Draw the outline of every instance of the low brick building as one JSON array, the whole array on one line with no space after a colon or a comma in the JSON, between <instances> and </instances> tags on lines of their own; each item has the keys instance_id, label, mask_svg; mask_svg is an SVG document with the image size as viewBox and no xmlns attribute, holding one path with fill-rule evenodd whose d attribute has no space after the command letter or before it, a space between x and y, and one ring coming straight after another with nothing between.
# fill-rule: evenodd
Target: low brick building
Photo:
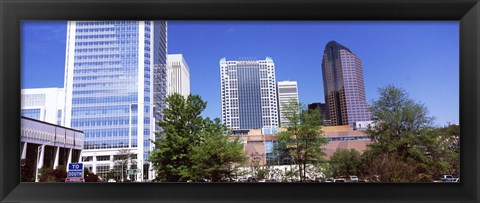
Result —
<instances>
[{"instance_id":1,"label":"low brick building","mask_svg":"<svg viewBox=\"0 0 480 203\"><path fill-rule=\"evenodd\" d=\"M354 149L362 153L366 150L367 146L371 142L368 136L363 131L357 130L352 130L349 125L345 125L341 126L326 126L322 128L325 136L328 141L328 144L323 146L326 156L324 157L328 160L337 149ZM273 159L272 156L273 146L278 138L273 134L261 134L261 130L257 129L253 129L251 130L244 130L243 135L236 135L231 137L234 138L238 137L244 144L244 150L248 156L247 167L257 163L260 165L264 165ZM280 131L284 131L286 129L280 129Z\"/></svg>"}]
</instances>

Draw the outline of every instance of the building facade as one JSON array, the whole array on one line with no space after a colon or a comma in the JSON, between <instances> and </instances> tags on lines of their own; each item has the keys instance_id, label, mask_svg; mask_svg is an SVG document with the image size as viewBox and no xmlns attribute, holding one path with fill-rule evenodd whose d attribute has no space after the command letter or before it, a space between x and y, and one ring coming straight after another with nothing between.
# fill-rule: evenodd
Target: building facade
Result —
<instances>
[{"instance_id":1,"label":"building facade","mask_svg":"<svg viewBox=\"0 0 480 203\"><path fill-rule=\"evenodd\" d=\"M233 61L228 61L224 58L220 60L221 95L222 107L222 122L228 127L234 130L243 129L266 128L274 128L279 126L279 121L274 62L268 57L264 60L253 60L249 59Z\"/></svg>"},{"instance_id":2,"label":"building facade","mask_svg":"<svg viewBox=\"0 0 480 203\"><path fill-rule=\"evenodd\" d=\"M155 139L154 132L160 128L154 123L162 117L162 112L165 107L166 89L167 25L166 21L69 21L67 28L66 56L65 69L65 116L64 121L66 126L82 130L85 135L84 149L82 157L85 167L91 168L94 173L105 178L109 170L115 166L114 158L121 150L128 149L136 156L135 161L129 164L129 168L137 168L140 172L131 178L137 181L144 179L152 179L154 176L147 161L149 153L153 148L150 141Z\"/></svg>"},{"instance_id":3,"label":"building facade","mask_svg":"<svg viewBox=\"0 0 480 203\"><path fill-rule=\"evenodd\" d=\"M65 94L63 88L34 88L30 89L21 89L21 116L23 116L50 123L58 125L64 125L63 121L65 101Z\"/></svg>"},{"instance_id":4,"label":"building facade","mask_svg":"<svg viewBox=\"0 0 480 203\"><path fill-rule=\"evenodd\" d=\"M57 125L22 116L21 119L21 155L20 159L33 161L37 171L44 166L50 168L56 169L61 166L66 170L66 166L70 163L79 163L83 145L84 133L78 130L67 128ZM38 176L34 175L36 181L38 182ZM32 179L26 182L34 181Z\"/></svg>"},{"instance_id":5,"label":"building facade","mask_svg":"<svg viewBox=\"0 0 480 203\"><path fill-rule=\"evenodd\" d=\"M334 126L341 125L349 125L353 127L354 123L358 121L367 121L371 120L371 113L369 110L369 106L366 100L363 74L362 63L359 57L353 54L351 50L335 41L330 41L326 46L324 52L322 64L322 70L324 89L325 100L328 112L325 116L329 123Z\"/></svg>"},{"instance_id":6,"label":"building facade","mask_svg":"<svg viewBox=\"0 0 480 203\"><path fill-rule=\"evenodd\" d=\"M289 105L291 101L293 101L297 103L299 102L298 93L298 88L297 81L281 81L279 82L278 83L278 98L280 113L280 127L286 127L290 124L289 123L288 119L286 118L286 114L288 114L288 105ZM296 109L297 111L298 113L298 109Z\"/></svg>"},{"instance_id":7,"label":"building facade","mask_svg":"<svg viewBox=\"0 0 480 203\"><path fill-rule=\"evenodd\" d=\"M167 94L170 95L174 93L178 93L184 96L190 95L190 78L189 67L185 59L182 54L168 54L167 57Z\"/></svg>"}]
</instances>

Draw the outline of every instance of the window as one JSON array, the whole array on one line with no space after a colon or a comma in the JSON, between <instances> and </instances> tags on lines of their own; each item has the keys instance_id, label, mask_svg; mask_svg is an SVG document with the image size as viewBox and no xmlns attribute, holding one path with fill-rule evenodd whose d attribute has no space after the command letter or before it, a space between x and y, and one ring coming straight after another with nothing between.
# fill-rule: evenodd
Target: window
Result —
<instances>
[{"instance_id":1,"label":"window","mask_svg":"<svg viewBox=\"0 0 480 203\"><path fill-rule=\"evenodd\" d=\"M110 160L110 156L97 156L97 161L109 161Z\"/></svg>"}]
</instances>

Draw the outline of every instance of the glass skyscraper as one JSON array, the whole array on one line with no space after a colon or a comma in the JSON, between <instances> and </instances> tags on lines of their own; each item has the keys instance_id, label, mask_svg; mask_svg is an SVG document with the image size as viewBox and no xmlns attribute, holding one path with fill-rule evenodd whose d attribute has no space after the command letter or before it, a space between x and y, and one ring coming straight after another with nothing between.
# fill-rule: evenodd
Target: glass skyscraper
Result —
<instances>
[{"instance_id":1,"label":"glass skyscraper","mask_svg":"<svg viewBox=\"0 0 480 203\"><path fill-rule=\"evenodd\" d=\"M327 112L325 118L330 125L349 125L353 127L354 123L358 121L367 121L371 120L371 113L369 110L369 106L366 100L363 74L362 63L359 57L353 54L351 50L335 41L330 41L326 46L324 52L322 64L322 70L324 89L325 100L327 108Z\"/></svg>"},{"instance_id":2,"label":"glass skyscraper","mask_svg":"<svg viewBox=\"0 0 480 203\"><path fill-rule=\"evenodd\" d=\"M246 129L274 128L279 127L278 108L276 87L275 70L274 63L272 59L268 57L264 60L250 60L250 59L234 61L227 61L224 57L220 61L222 111L222 122L228 127L234 130Z\"/></svg>"},{"instance_id":3,"label":"glass skyscraper","mask_svg":"<svg viewBox=\"0 0 480 203\"><path fill-rule=\"evenodd\" d=\"M128 167L140 169L140 173L129 178L137 180L143 178L153 179L153 174L148 169L148 165L146 161L148 154L153 148L149 139L155 140L154 131L159 129L154 123L162 117L161 113L165 107L166 87L166 56L167 26L166 21L69 21L67 29L67 34L65 72L65 125L85 132L84 150L82 156L85 165L98 175L105 177L108 170L113 168L115 160L120 149L129 149L135 156L137 160Z\"/></svg>"}]
</instances>

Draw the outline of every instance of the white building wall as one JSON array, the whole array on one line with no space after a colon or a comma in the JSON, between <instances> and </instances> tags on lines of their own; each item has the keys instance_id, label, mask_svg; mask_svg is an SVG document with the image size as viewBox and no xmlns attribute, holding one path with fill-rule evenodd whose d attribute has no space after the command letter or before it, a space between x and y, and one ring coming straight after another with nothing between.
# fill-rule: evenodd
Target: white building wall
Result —
<instances>
[{"instance_id":1,"label":"white building wall","mask_svg":"<svg viewBox=\"0 0 480 203\"><path fill-rule=\"evenodd\" d=\"M189 67L185 59L182 54L168 54L167 57L167 94L170 95L174 93L178 93L184 96L190 95L190 78Z\"/></svg>"},{"instance_id":2,"label":"white building wall","mask_svg":"<svg viewBox=\"0 0 480 203\"><path fill-rule=\"evenodd\" d=\"M285 114L286 110L283 105L288 105L292 99L297 102L299 102L298 93L298 88L297 81L281 81L279 82L278 83L278 95L279 101L280 117L281 127L286 127L289 123L284 114Z\"/></svg>"},{"instance_id":3,"label":"white building wall","mask_svg":"<svg viewBox=\"0 0 480 203\"><path fill-rule=\"evenodd\" d=\"M40 109L40 115L38 119L39 120L54 124L63 126L65 124L62 122L64 114L63 110L65 105L64 101L65 93L63 88L33 88L29 89L21 89L21 110L34 109ZM59 111L61 111L59 116Z\"/></svg>"}]
</instances>

